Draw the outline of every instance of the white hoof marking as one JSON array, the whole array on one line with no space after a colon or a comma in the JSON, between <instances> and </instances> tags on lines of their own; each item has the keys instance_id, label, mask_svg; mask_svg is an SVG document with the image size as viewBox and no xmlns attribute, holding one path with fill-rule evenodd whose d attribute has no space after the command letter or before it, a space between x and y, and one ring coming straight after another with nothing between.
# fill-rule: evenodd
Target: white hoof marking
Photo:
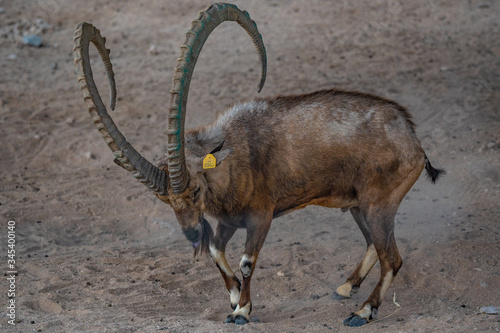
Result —
<instances>
[{"instance_id":1,"label":"white hoof marking","mask_svg":"<svg viewBox=\"0 0 500 333\"><path fill-rule=\"evenodd\" d=\"M337 288L336 292L340 295L347 298L350 298L351 296L352 287L350 283L347 282Z\"/></svg>"}]
</instances>

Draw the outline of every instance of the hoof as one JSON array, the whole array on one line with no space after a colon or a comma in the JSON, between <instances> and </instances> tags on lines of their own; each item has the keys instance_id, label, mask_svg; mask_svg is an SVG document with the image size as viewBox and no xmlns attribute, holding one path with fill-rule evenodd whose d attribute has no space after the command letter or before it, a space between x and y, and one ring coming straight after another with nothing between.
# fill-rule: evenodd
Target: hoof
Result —
<instances>
[{"instance_id":1,"label":"hoof","mask_svg":"<svg viewBox=\"0 0 500 333\"><path fill-rule=\"evenodd\" d=\"M230 314L227 318L225 322L226 323L234 323L237 325L244 325L248 323L249 321L246 317L242 315L238 315L234 316L233 314Z\"/></svg>"},{"instance_id":2,"label":"hoof","mask_svg":"<svg viewBox=\"0 0 500 333\"><path fill-rule=\"evenodd\" d=\"M332 294L332 299L335 300L341 300L348 299L350 298L339 294L336 292L334 292L333 296Z\"/></svg>"},{"instance_id":3,"label":"hoof","mask_svg":"<svg viewBox=\"0 0 500 333\"><path fill-rule=\"evenodd\" d=\"M241 315L237 315L235 319L235 324L238 325L244 325L248 323L249 321L248 319Z\"/></svg>"},{"instance_id":4,"label":"hoof","mask_svg":"<svg viewBox=\"0 0 500 333\"><path fill-rule=\"evenodd\" d=\"M344 320L343 323L344 326L355 327L360 327L368 323L368 320L364 318L362 318L354 314L352 314Z\"/></svg>"}]
</instances>

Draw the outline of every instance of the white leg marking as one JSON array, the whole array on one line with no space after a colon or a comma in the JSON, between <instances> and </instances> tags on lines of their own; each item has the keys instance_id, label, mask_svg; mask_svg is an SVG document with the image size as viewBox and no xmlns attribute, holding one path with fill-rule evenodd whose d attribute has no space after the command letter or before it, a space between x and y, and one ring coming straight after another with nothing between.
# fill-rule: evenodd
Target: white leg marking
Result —
<instances>
[{"instance_id":1,"label":"white leg marking","mask_svg":"<svg viewBox=\"0 0 500 333\"><path fill-rule=\"evenodd\" d=\"M358 316L365 319L369 320L372 311L371 310L371 306L370 304L366 304L362 309L354 313Z\"/></svg>"},{"instance_id":2,"label":"white leg marking","mask_svg":"<svg viewBox=\"0 0 500 333\"><path fill-rule=\"evenodd\" d=\"M217 250L213 244L210 244L209 247L209 249L211 257L214 261L214 262L218 263L218 260L220 256L220 252Z\"/></svg>"},{"instance_id":3,"label":"white leg marking","mask_svg":"<svg viewBox=\"0 0 500 333\"><path fill-rule=\"evenodd\" d=\"M237 287L233 287L230 292L230 299L231 305L237 306L236 305L238 304L240 296L240 292Z\"/></svg>"},{"instance_id":4,"label":"white leg marking","mask_svg":"<svg viewBox=\"0 0 500 333\"><path fill-rule=\"evenodd\" d=\"M378 255L376 251L375 247L372 243L368 248L363 258L359 272L360 279L364 279L374 265L378 260ZM353 291L351 282L347 282L337 288L336 293L344 297L349 298L357 291L357 289Z\"/></svg>"},{"instance_id":5,"label":"white leg marking","mask_svg":"<svg viewBox=\"0 0 500 333\"><path fill-rule=\"evenodd\" d=\"M239 304L233 312L232 315L237 316L237 315L241 315L247 318L248 320L251 307L251 305L252 304L248 303L247 304L240 308Z\"/></svg>"},{"instance_id":6,"label":"white leg marking","mask_svg":"<svg viewBox=\"0 0 500 333\"><path fill-rule=\"evenodd\" d=\"M216 262L222 271L227 275L231 277L235 277L234 272L233 272L228 264L226 259L224 253L218 250L211 244L210 244L209 248L212 259Z\"/></svg>"},{"instance_id":7,"label":"white leg marking","mask_svg":"<svg viewBox=\"0 0 500 333\"><path fill-rule=\"evenodd\" d=\"M240 269L244 278L250 276L251 272L252 272L251 267L253 263L253 258L251 258L246 254L244 254L240 262Z\"/></svg>"},{"instance_id":8,"label":"white leg marking","mask_svg":"<svg viewBox=\"0 0 500 333\"><path fill-rule=\"evenodd\" d=\"M361 278L364 279L369 272L373 266L378 260L378 255L374 245L372 243L368 248L362 261L361 266L359 273Z\"/></svg>"},{"instance_id":9,"label":"white leg marking","mask_svg":"<svg viewBox=\"0 0 500 333\"><path fill-rule=\"evenodd\" d=\"M393 273L391 269L390 271L388 271L384 278L381 289L380 294L380 300L382 300L384 298L387 291L392 282L393 278Z\"/></svg>"}]
</instances>

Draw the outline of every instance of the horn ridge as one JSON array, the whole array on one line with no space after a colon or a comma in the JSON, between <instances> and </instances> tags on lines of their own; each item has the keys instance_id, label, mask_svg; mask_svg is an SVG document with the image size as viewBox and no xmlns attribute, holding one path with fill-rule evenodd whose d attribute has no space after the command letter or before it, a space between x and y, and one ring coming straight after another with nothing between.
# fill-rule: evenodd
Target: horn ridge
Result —
<instances>
[{"instance_id":1,"label":"horn ridge","mask_svg":"<svg viewBox=\"0 0 500 333\"><path fill-rule=\"evenodd\" d=\"M153 165L136 151L119 130L108 113L95 84L90 64L89 51L89 46L92 42L97 49L105 66L106 71L110 88L111 109L114 109L116 98L116 86L111 62L109 56L110 51L105 46L105 39L100 35L100 31L91 24L87 23L81 23L77 28L74 35L74 46L73 51L74 59L78 80L84 99L87 104L90 115L96 127L101 134L116 158L117 164L123 167L150 189L161 195L167 195L168 180L164 171Z\"/></svg>"}]
</instances>

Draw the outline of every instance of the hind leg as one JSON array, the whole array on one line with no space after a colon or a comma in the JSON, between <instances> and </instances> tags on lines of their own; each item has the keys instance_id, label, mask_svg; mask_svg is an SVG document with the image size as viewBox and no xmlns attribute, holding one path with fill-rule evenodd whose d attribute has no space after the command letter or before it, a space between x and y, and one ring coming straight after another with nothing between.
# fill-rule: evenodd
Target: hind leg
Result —
<instances>
[{"instance_id":1,"label":"hind leg","mask_svg":"<svg viewBox=\"0 0 500 333\"><path fill-rule=\"evenodd\" d=\"M367 245L367 249L363 259L344 284L337 288L337 289L333 296L333 299L337 300L349 298L355 293L357 292L361 284L374 265L378 260L378 255L375 247L373 244L364 216L359 207L352 207L350 210L366 241Z\"/></svg>"},{"instance_id":2,"label":"hind leg","mask_svg":"<svg viewBox=\"0 0 500 333\"><path fill-rule=\"evenodd\" d=\"M379 281L371 294L363 304L360 310L352 314L344 320L344 325L354 327L363 325L376 318L380 304L385 296L388 289L399 270L402 264L402 260L399 254L393 232L394 226L394 216L376 216L374 217L369 215L369 223L373 223L376 227L371 236L380 261L381 273Z\"/></svg>"},{"instance_id":3,"label":"hind leg","mask_svg":"<svg viewBox=\"0 0 500 333\"><path fill-rule=\"evenodd\" d=\"M372 293L363 304L360 310L352 314L343 321L344 325L353 327L362 326L371 320L376 318L379 307L386 293L402 264L402 260L398 251L394 234L394 219L399 206L403 198L418 178L422 170L422 166L417 166L409 172L399 185L389 192L385 189L371 188L361 199L360 211L365 218L366 228L376 250L380 263L381 273L379 281ZM366 198L370 198L367 200L362 200Z\"/></svg>"}]
</instances>

